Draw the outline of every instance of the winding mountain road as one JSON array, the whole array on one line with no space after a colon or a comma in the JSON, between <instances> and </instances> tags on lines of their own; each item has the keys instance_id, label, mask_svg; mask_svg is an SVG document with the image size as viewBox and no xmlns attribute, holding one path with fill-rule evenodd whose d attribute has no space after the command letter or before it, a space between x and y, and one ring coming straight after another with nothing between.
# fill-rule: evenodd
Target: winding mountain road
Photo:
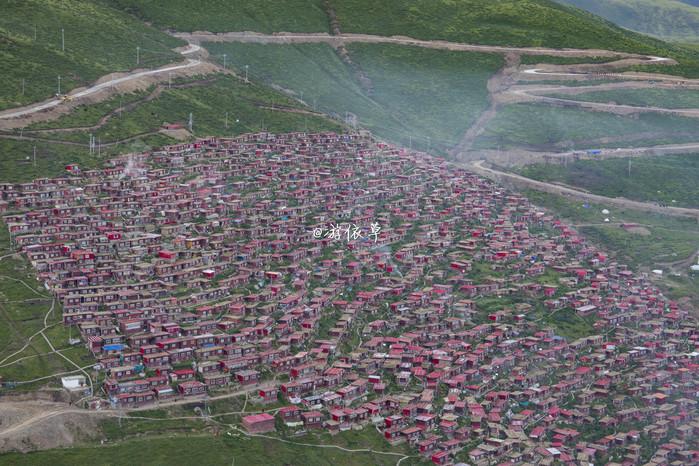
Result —
<instances>
[{"instance_id":1,"label":"winding mountain road","mask_svg":"<svg viewBox=\"0 0 699 466\"><path fill-rule=\"evenodd\" d=\"M121 76L115 79L105 79L115 74L113 72L97 81L99 82L91 87L80 89L76 89L65 95L72 100L87 97L130 81L137 81L147 77L158 76L167 73L177 75L183 71L202 66L202 61L198 59L187 58L184 64L174 64L159 68L150 70L138 71ZM0 111L0 120L16 119L54 108L66 102L61 98L55 98L43 102L9 110ZM203 49L197 44L190 44L178 52L185 57L199 52Z\"/></svg>"}]
</instances>

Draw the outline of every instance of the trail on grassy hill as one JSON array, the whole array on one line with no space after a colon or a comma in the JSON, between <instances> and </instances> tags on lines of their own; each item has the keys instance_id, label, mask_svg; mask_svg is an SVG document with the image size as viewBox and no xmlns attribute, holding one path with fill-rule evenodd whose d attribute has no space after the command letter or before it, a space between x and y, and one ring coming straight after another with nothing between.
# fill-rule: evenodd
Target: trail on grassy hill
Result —
<instances>
[{"instance_id":1,"label":"trail on grassy hill","mask_svg":"<svg viewBox=\"0 0 699 466\"><path fill-rule=\"evenodd\" d=\"M151 70L142 70L129 73L111 73L103 77L90 87L75 89L66 95L38 103L13 109L4 110L0 112L0 129L12 129L25 127L37 122L54 120L65 114L69 113L80 104L100 102L115 94L126 92L131 92L137 89L146 89L154 84L174 78L188 76L202 75L220 71L217 66L200 58L206 56L206 52L198 45L191 44L180 51L186 61ZM186 57L195 54L201 57L196 59Z\"/></svg>"}]
</instances>

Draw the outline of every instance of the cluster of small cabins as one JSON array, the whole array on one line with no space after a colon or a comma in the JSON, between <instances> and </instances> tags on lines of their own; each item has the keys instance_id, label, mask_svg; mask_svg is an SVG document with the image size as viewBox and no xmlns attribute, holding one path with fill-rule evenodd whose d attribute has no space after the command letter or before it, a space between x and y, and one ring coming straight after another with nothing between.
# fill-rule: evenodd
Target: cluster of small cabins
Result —
<instances>
[{"instance_id":1,"label":"cluster of small cabins","mask_svg":"<svg viewBox=\"0 0 699 466\"><path fill-rule=\"evenodd\" d=\"M697 404L699 392L699 328L687 306L669 300L644 276L609 258L571 228L525 199L443 160L382 144L363 134L256 134L227 139L208 139L115 159L103 170L72 170L64 177L0 186L0 207L14 246L30 261L38 277L61 303L64 324L77 328L103 380L97 396L120 408L227 393L252 394L256 406L278 406L243 417L242 426L252 433L271 432L280 421L292 432L321 430L333 433L372 425L390 444L407 443L436 464L577 464L670 465L699 463ZM314 230L332 224L381 225L375 241L364 235L350 241L312 235Z\"/></svg>"}]
</instances>

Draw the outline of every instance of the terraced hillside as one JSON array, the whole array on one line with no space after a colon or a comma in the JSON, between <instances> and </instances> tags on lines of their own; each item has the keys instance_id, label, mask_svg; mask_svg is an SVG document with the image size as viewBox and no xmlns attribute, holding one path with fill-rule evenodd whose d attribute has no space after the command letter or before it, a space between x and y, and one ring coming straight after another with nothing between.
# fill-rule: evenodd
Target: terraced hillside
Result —
<instances>
[{"instance_id":1,"label":"terraced hillside","mask_svg":"<svg viewBox=\"0 0 699 466\"><path fill-rule=\"evenodd\" d=\"M693 182L699 178L699 159L696 154L658 156L657 157L617 158L602 160L581 160L562 165L529 165L518 171L524 175L538 180L562 183L612 197L624 197L636 200L688 207L699 208L699 188Z\"/></svg>"},{"instance_id":2,"label":"terraced hillside","mask_svg":"<svg viewBox=\"0 0 699 466\"><path fill-rule=\"evenodd\" d=\"M476 142L475 149L488 149L525 147L538 151L562 151L573 149L615 148L626 147L645 147L657 145L699 141L699 130L696 119L671 115L648 114L622 115L610 113L588 111L583 109L536 104L520 103L503 107Z\"/></svg>"},{"instance_id":3,"label":"terraced hillside","mask_svg":"<svg viewBox=\"0 0 699 466\"><path fill-rule=\"evenodd\" d=\"M182 138L214 136L228 136L264 130L283 132L299 130L319 131L340 129L340 124L329 119L324 115L313 112L281 93L269 88L253 84L246 84L231 76L221 73L199 78L177 80L170 85L153 86L146 91L118 95L97 105L78 107L76 111L51 122L34 124L29 127L0 133L0 149L6 155L0 159L0 181L17 182L44 175L55 176L62 173L66 164L78 162L85 167L96 167L110 157L120 153L146 150L151 147L173 143ZM89 150L90 134L101 144L94 152ZM182 128L176 131L163 130L166 124L175 124ZM190 132L188 126L191 113L193 125Z\"/></svg>"}]
</instances>

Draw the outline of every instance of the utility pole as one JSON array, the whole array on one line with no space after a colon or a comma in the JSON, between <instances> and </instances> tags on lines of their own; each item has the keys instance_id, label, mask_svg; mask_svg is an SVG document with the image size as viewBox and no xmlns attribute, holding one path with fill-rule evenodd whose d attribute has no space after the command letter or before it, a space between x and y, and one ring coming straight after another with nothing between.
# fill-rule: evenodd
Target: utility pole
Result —
<instances>
[{"instance_id":1,"label":"utility pole","mask_svg":"<svg viewBox=\"0 0 699 466\"><path fill-rule=\"evenodd\" d=\"M37 39L37 26L35 23L34 28L34 40L36 43Z\"/></svg>"},{"instance_id":2,"label":"utility pole","mask_svg":"<svg viewBox=\"0 0 699 466\"><path fill-rule=\"evenodd\" d=\"M630 179L631 175L631 158L629 158L628 163L628 176Z\"/></svg>"},{"instance_id":3,"label":"utility pole","mask_svg":"<svg viewBox=\"0 0 699 466\"><path fill-rule=\"evenodd\" d=\"M169 72L168 75L168 89L170 89L171 88L172 72Z\"/></svg>"},{"instance_id":4,"label":"utility pole","mask_svg":"<svg viewBox=\"0 0 699 466\"><path fill-rule=\"evenodd\" d=\"M61 91L61 77L59 74L58 79L58 92L57 92L60 97Z\"/></svg>"},{"instance_id":5,"label":"utility pole","mask_svg":"<svg viewBox=\"0 0 699 466\"><path fill-rule=\"evenodd\" d=\"M23 78L21 82L21 88L22 86L21 95L24 96L25 92L25 79Z\"/></svg>"},{"instance_id":6,"label":"utility pole","mask_svg":"<svg viewBox=\"0 0 699 466\"><path fill-rule=\"evenodd\" d=\"M227 55L225 52L223 55L223 68L226 69L227 63Z\"/></svg>"},{"instance_id":7,"label":"utility pole","mask_svg":"<svg viewBox=\"0 0 699 466\"><path fill-rule=\"evenodd\" d=\"M140 46L137 46L136 49L136 60L138 66L140 63Z\"/></svg>"},{"instance_id":8,"label":"utility pole","mask_svg":"<svg viewBox=\"0 0 699 466\"><path fill-rule=\"evenodd\" d=\"M228 129L228 112L225 112L225 128Z\"/></svg>"},{"instance_id":9,"label":"utility pole","mask_svg":"<svg viewBox=\"0 0 699 466\"><path fill-rule=\"evenodd\" d=\"M62 50L64 53L65 49L64 30L64 29L65 28L61 28L61 34Z\"/></svg>"},{"instance_id":10,"label":"utility pole","mask_svg":"<svg viewBox=\"0 0 699 466\"><path fill-rule=\"evenodd\" d=\"M248 73L249 65L245 65L245 82L247 83L249 82L248 77Z\"/></svg>"},{"instance_id":11,"label":"utility pole","mask_svg":"<svg viewBox=\"0 0 699 466\"><path fill-rule=\"evenodd\" d=\"M189 117L188 126L190 133L192 132L193 124L193 116L192 112L190 112Z\"/></svg>"},{"instance_id":12,"label":"utility pole","mask_svg":"<svg viewBox=\"0 0 699 466\"><path fill-rule=\"evenodd\" d=\"M33 148L33 164L35 168L36 166L36 155L37 151L36 144Z\"/></svg>"}]
</instances>

